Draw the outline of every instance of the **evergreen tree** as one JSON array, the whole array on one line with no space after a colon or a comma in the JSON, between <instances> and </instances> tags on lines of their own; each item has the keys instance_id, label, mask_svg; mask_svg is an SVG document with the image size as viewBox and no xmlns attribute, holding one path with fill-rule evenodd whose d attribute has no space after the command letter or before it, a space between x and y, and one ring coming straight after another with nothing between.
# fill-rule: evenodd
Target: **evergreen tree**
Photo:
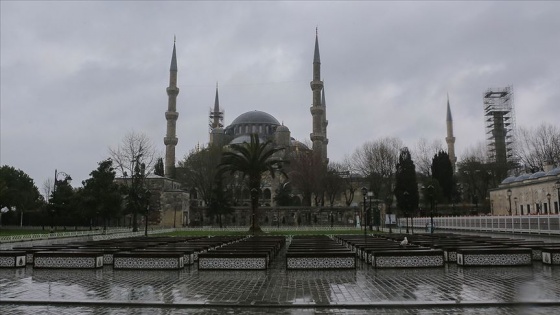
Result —
<instances>
[{"instance_id":1,"label":"evergreen tree","mask_svg":"<svg viewBox=\"0 0 560 315\"><path fill-rule=\"evenodd\" d=\"M419 195L417 182L415 165L412 159L408 148L401 149L396 167L395 180L396 182L394 192L397 202L397 207L402 210L407 218L414 213L414 212L418 207L419 199Z\"/></svg>"},{"instance_id":2,"label":"evergreen tree","mask_svg":"<svg viewBox=\"0 0 560 315\"><path fill-rule=\"evenodd\" d=\"M164 165L162 157L158 158L154 166L154 174L160 176L164 176Z\"/></svg>"},{"instance_id":3,"label":"evergreen tree","mask_svg":"<svg viewBox=\"0 0 560 315\"><path fill-rule=\"evenodd\" d=\"M440 202L445 202L449 203L453 202L456 189L455 181L454 177L453 168L449 156L446 152L441 150L434 157L432 161L431 172L432 170L432 178L436 180L441 188L442 192L442 196L444 200L440 200Z\"/></svg>"}]
</instances>

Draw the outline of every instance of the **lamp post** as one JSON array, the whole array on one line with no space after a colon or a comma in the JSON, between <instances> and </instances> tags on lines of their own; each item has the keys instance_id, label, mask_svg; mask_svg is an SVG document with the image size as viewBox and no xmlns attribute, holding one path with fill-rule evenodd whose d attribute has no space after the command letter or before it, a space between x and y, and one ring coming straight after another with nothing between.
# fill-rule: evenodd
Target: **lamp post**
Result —
<instances>
[{"instance_id":1,"label":"lamp post","mask_svg":"<svg viewBox=\"0 0 560 315\"><path fill-rule=\"evenodd\" d=\"M406 232L408 235L409 231L408 216L408 201L409 195L408 191L404 191L403 195L404 203L405 201L404 207L406 223Z\"/></svg>"},{"instance_id":2,"label":"lamp post","mask_svg":"<svg viewBox=\"0 0 560 315\"><path fill-rule=\"evenodd\" d=\"M510 215L512 214L511 203L511 197L512 193L511 189L508 189L507 192L507 194L509 202L509 209L508 211Z\"/></svg>"},{"instance_id":3,"label":"lamp post","mask_svg":"<svg viewBox=\"0 0 560 315\"><path fill-rule=\"evenodd\" d=\"M549 193L548 192L546 196L548 200L548 208L546 212L544 213L547 214L552 213L551 208L550 199L551 201L551 194Z\"/></svg>"},{"instance_id":4,"label":"lamp post","mask_svg":"<svg viewBox=\"0 0 560 315\"><path fill-rule=\"evenodd\" d=\"M555 187L557 190L557 207L554 212L558 214L560 210L560 180L559 180L555 183Z\"/></svg>"},{"instance_id":5,"label":"lamp post","mask_svg":"<svg viewBox=\"0 0 560 315\"><path fill-rule=\"evenodd\" d=\"M372 211L372 206L373 192L369 191L367 194L369 200L368 216L369 218L369 228L371 232L372 230L372 222L371 213L369 213L370 212ZM377 228L377 231L379 231L379 225Z\"/></svg>"},{"instance_id":6,"label":"lamp post","mask_svg":"<svg viewBox=\"0 0 560 315\"><path fill-rule=\"evenodd\" d=\"M257 200L258 192L256 188L252 188L250 192L251 192L251 198L252 216L252 226L251 231L252 229L252 235L254 235L255 231L255 215L257 203Z\"/></svg>"},{"instance_id":7,"label":"lamp post","mask_svg":"<svg viewBox=\"0 0 560 315\"><path fill-rule=\"evenodd\" d=\"M515 215L518 215L518 209L517 202L518 198L516 197L514 197L515 208L516 212L515 210Z\"/></svg>"},{"instance_id":8,"label":"lamp post","mask_svg":"<svg viewBox=\"0 0 560 315\"><path fill-rule=\"evenodd\" d=\"M434 186L430 184L426 189L428 190L429 197L430 201L430 234L433 234L434 228L433 218L434 214L433 210L434 206L434 198L433 193L434 195Z\"/></svg>"},{"instance_id":9,"label":"lamp post","mask_svg":"<svg viewBox=\"0 0 560 315\"><path fill-rule=\"evenodd\" d=\"M363 226L364 224L364 238L366 238L367 232L367 220L366 215L367 217L366 206L366 197L368 190L366 187L362 187L361 190L363 198L363 206L362 217L364 221Z\"/></svg>"},{"instance_id":10,"label":"lamp post","mask_svg":"<svg viewBox=\"0 0 560 315\"><path fill-rule=\"evenodd\" d=\"M53 190L52 194L53 198L51 199L54 199L57 189L57 188L59 184L58 175L64 176L64 179L59 181L62 182L70 184L72 180L71 176L64 172L58 172L56 168L55 171ZM52 206L51 211L51 230L54 230L54 223L55 211L54 206L50 205Z\"/></svg>"}]
</instances>

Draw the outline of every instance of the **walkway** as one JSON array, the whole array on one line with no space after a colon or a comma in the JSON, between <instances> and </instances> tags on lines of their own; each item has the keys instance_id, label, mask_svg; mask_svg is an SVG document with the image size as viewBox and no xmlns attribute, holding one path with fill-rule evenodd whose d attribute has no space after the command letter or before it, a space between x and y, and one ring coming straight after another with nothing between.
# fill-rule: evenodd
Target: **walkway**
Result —
<instances>
[{"instance_id":1,"label":"walkway","mask_svg":"<svg viewBox=\"0 0 560 315\"><path fill-rule=\"evenodd\" d=\"M285 271L285 256L279 255L268 271L198 271L195 265L180 271L123 271L107 266L100 270L44 270L28 267L24 269L0 269L0 306L3 314L102 314L184 314L186 309L193 314L237 313L250 314L274 313L281 314L361 314L368 310L375 309L376 314L487 314L551 314L560 312L560 268L543 265L538 262L526 267L490 267L462 268L452 264L442 268L416 269L376 269L361 263L356 270L331 271Z\"/></svg>"}]
</instances>

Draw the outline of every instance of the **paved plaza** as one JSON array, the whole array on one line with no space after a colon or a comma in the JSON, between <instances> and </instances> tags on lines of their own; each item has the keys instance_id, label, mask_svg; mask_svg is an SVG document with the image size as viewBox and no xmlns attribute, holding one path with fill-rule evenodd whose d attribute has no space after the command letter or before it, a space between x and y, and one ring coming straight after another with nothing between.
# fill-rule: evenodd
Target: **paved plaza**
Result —
<instances>
[{"instance_id":1,"label":"paved plaza","mask_svg":"<svg viewBox=\"0 0 560 315\"><path fill-rule=\"evenodd\" d=\"M532 266L510 267L460 267L451 263L442 268L376 269L360 261L356 270L303 271L285 269L285 253L281 252L267 271L198 271L196 265L177 271L149 271L115 270L110 266L95 270L63 270L23 268L17 269L8 268L0 269L0 314L7 314L196 314L361 314L366 313L389 314L560 314L560 268L534 262ZM543 238L554 242L559 239ZM534 240L543 237L529 237Z\"/></svg>"}]
</instances>

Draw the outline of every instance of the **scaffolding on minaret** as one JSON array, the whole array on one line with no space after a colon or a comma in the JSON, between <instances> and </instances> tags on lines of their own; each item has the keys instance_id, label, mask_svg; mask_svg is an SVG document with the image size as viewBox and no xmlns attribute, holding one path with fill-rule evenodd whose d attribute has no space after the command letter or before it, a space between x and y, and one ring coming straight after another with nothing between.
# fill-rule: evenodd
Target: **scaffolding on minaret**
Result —
<instances>
[{"instance_id":1,"label":"scaffolding on minaret","mask_svg":"<svg viewBox=\"0 0 560 315\"><path fill-rule=\"evenodd\" d=\"M515 136L515 119L513 103L513 86L509 86L502 88L490 88L484 92L483 97L484 114L487 145L487 153L489 161L501 164L505 164L509 162L515 162L514 159L513 145Z\"/></svg>"}]
</instances>

